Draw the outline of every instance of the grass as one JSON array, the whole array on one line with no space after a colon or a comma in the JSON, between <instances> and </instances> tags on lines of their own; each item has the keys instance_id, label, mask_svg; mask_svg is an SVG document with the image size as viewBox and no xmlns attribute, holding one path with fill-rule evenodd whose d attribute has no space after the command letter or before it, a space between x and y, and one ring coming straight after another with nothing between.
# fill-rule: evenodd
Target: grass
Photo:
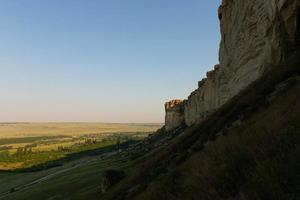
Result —
<instances>
[{"instance_id":1,"label":"grass","mask_svg":"<svg viewBox=\"0 0 300 200\"><path fill-rule=\"evenodd\" d=\"M106 169L112 167L121 167L129 164L118 158L102 158L105 152L111 152L117 150L115 145L119 139L123 142L121 146L127 145L126 141L135 140L140 140L161 126L157 124L110 124L76 123L58 124L54 123L32 124L19 123L17 124L0 124L0 141L1 147L11 147L11 149L1 149L0 154L8 151L10 156L0 156L0 168L7 171L0 172L0 193L25 185L35 180L58 172L66 169L68 170L42 183L26 189L26 192L21 191L12 194L12 196L5 197L5 199L46 199L48 198L59 199L72 197L74 199L84 196L90 199L100 196L99 192L100 188L101 172ZM32 148L30 153L22 153L16 154L18 148L26 146Z\"/></svg>"},{"instance_id":2,"label":"grass","mask_svg":"<svg viewBox=\"0 0 300 200\"><path fill-rule=\"evenodd\" d=\"M23 137L15 138L12 132L6 134L6 137L9 137L9 135L13 135L12 138L2 138L0 137L0 146L3 145L19 144L26 143L32 143L36 141L47 140L52 139L50 140L56 139L69 138L69 136L58 135L54 136L45 136L27 137ZM4 136L4 134L0 136L5 137ZM17 130L13 130L16 131L17 133Z\"/></svg>"},{"instance_id":3,"label":"grass","mask_svg":"<svg viewBox=\"0 0 300 200\"><path fill-rule=\"evenodd\" d=\"M37 152L33 152L24 154L14 154L7 156L1 156L0 169L3 170L11 170L32 171L41 170L55 166L60 165L69 160L72 160L84 156L86 152L90 150L94 150L102 148L109 147L116 144L116 141L108 141L94 144L84 145L79 145L70 147L66 147L68 151L58 150L46 150Z\"/></svg>"},{"instance_id":4,"label":"grass","mask_svg":"<svg viewBox=\"0 0 300 200\"><path fill-rule=\"evenodd\" d=\"M168 146L159 148L134 160L123 160L117 157L111 157L106 160L97 160L64 173L23 191L14 193L6 199L138 199L148 200L153 199L169 199L173 200L196 199L211 200L226 199L230 200L241 199L267 199L294 200L299 199L300 193L300 168L299 164L300 148L299 128L300 120L300 85L299 80L291 78L299 73L298 65L296 69L278 68L274 71L269 73L243 91L206 120L184 130L184 134L178 135ZM100 193L101 174L105 169L120 168L126 172L127 177L104 194ZM22 182L22 174L27 181L36 173L25 173L0 174L4 180L15 180L18 176ZM276 87L284 83L284 90L277 91ZM92 158L81 158L89 160Z\"/></svg>"},{"instance_id":5,"label":"grass","mask_svg":"<svg viewBox=\"0 0 300 200\"><path fill-rule=\"evenodd\" d=\"M265 199L296 200L300 195L299 185L300 175L299 171L300 141L300 108L300 83L292 81L286 85L286 90L279 92L268 105L259 99L260 103L246 105L257 105L251 111L246 107L243 112L234 109L222 116L227 119L220 118L220 113L225 114L222 110L210 119L203 123L185 130L185 134L179 136L170 144L166 147L157 149L132 161L124 160L117 157L112 157L102 160L100 156L95 156L97 160L66 172L60 175L20 192L13 193L5 199L9 199L102 199L170 199L174 200L195 199L211 200L220 199ZM125 170L127 177L105 194L100 193L101 174L104 170L115 168ZM58 170L53 168L33 173L18 173L0 174L1 179L13 185L25 183L42 173L51 173L47 170ZM235 106L245 105L246 99L238 99L240 104L234 102ZM207 137L211 134L216 134L222 132L227 134L217 137ZM90 160L95 157L80 158ZM250 96L243 95L248 101ZM233 123L238 120L242 120L241 123ZM203 142L208 143L203 148ZM237 115L243 118L233 117Z\"/></svg>"},{"instance_id":6,"label":"grass","mask_svg":"<svg viewBox=\"0 0 300 200\"><path fill-rule=\"evenodd\" d=\"M111 157L107 159L102 159L99 157L89 157L82 160L83 161L78 160L75 162L88 163L83 165L65 172L47 181L34 186L35 187L30 187L24 191L20 192L13 193L5 198L8 200L12 199L16 200L20 199L33 199L31 200L50 199L56 200L63 199L97 199L101 197L100 187L102 172L113 167L124 168L128 164L121 159L116 157ZM10 185L16 185L28 182L37 178L40 176L44 176L47 174L51 174L53 170L58 171L58 169L51 169L52 171L44 171L33 173L26 173L23 177L20 173L6 175L5 180L12 180L15 182ZM5 190L9 189L9 187L6 187ZM15 181L19 179L18 183ZM71 162L70 165L74 165ZM68 168L69 166L64 167ZM93 161L89 163L89 161Z\"/></svg>"},{"instance_id":7,"label":"grass","mask_svg":"<svg viewBox=\"0 0 300 200\"><path fill-rule=\"evenodd\" d=\"M298 199L300 195L299 181L300 175L300 164L299 160L300 152L300 102L298 101L300 92L300 84L296 88L290 89L286 94L282 94L271 106L254 114L240 125L234 127L229 131L228 136L224 136L211 143L201 151L195 153L185 162L170 171L166 174L161 174L137 199L213 199L233 199L237 198L250 199L285 199L289 200Z\"/></svg>"},{"instance_id":8,"label":"grass","mask_svg":"<svg viewBox=\"0 0 300 200\"><path fill-rule=\"evenodd\" d=\"M299 187L300 174L299 157L300 140L299 136L300 128L300 82L294 77L299 74L299 58L295 57L295 63L288 66L276 67L243 91L222 107L215 113L204 121L188 128L165 148L161 148L142 157L133 167L134 169L126 179L121 182L105 195L103 199L212 199L296 199L300 196ZM284 90L277 91L277 86L284 84ZM223 134L227 136L217 137Z\"/></svg>"}]
</instances>

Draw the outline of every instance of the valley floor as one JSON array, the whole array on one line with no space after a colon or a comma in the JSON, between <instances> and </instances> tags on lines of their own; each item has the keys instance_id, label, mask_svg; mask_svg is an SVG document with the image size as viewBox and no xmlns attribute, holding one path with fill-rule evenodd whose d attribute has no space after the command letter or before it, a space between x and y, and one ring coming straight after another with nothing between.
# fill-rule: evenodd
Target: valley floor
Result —
<instances>
[{"instance_id":1,"label":"valley floor","mask_svg":"<svg viewBox=\"0 0 300 200\"><path fill-rule=\"evenodd\" d=\"M115 155L115 152L110 152L102 155L90 156L84 158L69 162L61 166L37 172L28 172L24 173L10 172L4 172L0 173L0 199L10 200L25 199L38 199L36 200L45 199L98 199L101 193L100 183L102 171L113 166L123 167L124 163L123 160Z\"/></svg>"},{"instance_id":2,"label":"valley floor","mask_svg":"<svg viewBox=\"0 0 300 200\"><path fill-rule=\"evenodd\" d=\"M10 172L0 173L0 199L15 200L59 200L63 199L78 200L82 199L129 200L156 200L160 199L181 200L187 199L216 200L267 200L271 199L286 200L298 200L300 196L299 184L300 176L300 134L300 78L298 70L292 73L274 73L261 79L249 87L205 120L190 127L184 127L173 134L177 136L161 144L161 140L155 140L152 145L149 138L164 135L169 137L173 133L160 131L142 141L142 148L133 148L128 157L122 153L113 152L84 157L65 163L61 167L52 168L38 172ZM125 171L125 178L102 194L101 190L102 176L104 171L113 169ZM157 146L149 151L149 146ZM136 151L140 154L135 156Z\"/></svg>"}]
</instances>

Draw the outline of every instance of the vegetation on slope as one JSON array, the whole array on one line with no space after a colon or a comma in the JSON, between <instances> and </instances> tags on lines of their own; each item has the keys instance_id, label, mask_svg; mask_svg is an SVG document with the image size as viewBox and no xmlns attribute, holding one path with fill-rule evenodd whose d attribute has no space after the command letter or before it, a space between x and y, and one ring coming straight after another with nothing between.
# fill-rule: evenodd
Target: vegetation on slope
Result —
<instances>
[{"instance_id":1,"label":"vegetation on slope","mask_svg":"<svg viewBox=\"0 0 300 200\"><path fill-rule=\"evenodd\" d=\"M127 178L102 197L106 199L242 199L297 199L300 195L299 187L300 183L300 163L299 158L300 150L300 103L299 62L299 54L289 61L288 67L278 67L268 73L243 91L206 120L188 129L165 148L161 148L139 159L138 164L133 166Z\"/></svg>"},{"instance_id":2,"label":"vegetation on slope","mask_svg":"<svg viewBox=\"0 0 300 200\"><path fill-rule=\"evenodd\" d=\"M300 151L299 125L300 121L300 98L299 65L292 64L288 67L279 67L266 75L243 91L206 120L188 128L182 127L170 135L179 135L161 147L137 157L130 157L121 158L117 155L108 158L103 162L100 156L89 162L79 162L75 168L65 166L70 170L32 187L28 187L24 190L15 192L5 198L10 199L70 199L172 199L177 200L190 199L281 199L299 199L300 171L299 161ZM112 186L107 192L101 194L101 187L102 173L110 169L125 171L125 178L117 184ZM16 176L25 176L19 173L3 175L8 179L15 180ZM159 134L150 136L155 139L160 138L163 134L163 129L160 129ZM31 176L35 173L26 173L26 175ZM299 56L294 60L298 62ZM160 139L154 143L159 143Z\"/></svg>"},{"instance_id":3,"label":"vegetation on slope","mask_svg":"<svg viewBox=\"0 0 300 200\"><path fill-rule=\"evenodd\" d=\"M299 186L300 180L300 110L300 82L297 87L291 88L279 97L266 109L261 110L239 124L232 127L227 133L229 135L220 137L214 142L210 142L202 151L196 152L186 161L180 165L169 170L167 174L162 174L155 179L149 186L144 193L140 194L136 199L239 199L298 199L300 195L300 190Z\"/></svg>"},{"instance_id":4,"label":"vegetation on slope","mask_svg":"<svg viewBox=\"0 0 300 200\"><path fill-rule=\"evenodd\" d=\"M43 200L50 199L54 200L69 199L75 200L86 199L90 200L95 199L99 199L101 191L100 189L100 185L102 177L102 173L108 169L113 168L121 169L128 164L124 159L113 157L92 156L79 159L66 163L62 166L32 173L18 173L14 172L6 173L0 173L0 193L8 190L13 186L14 186L15 191L9 194L1 196L0 194L0 198L7 200L22 200L26 199L35 200ZM35 184L31 183L35 182Z\"/></svg>"}]
</instances>

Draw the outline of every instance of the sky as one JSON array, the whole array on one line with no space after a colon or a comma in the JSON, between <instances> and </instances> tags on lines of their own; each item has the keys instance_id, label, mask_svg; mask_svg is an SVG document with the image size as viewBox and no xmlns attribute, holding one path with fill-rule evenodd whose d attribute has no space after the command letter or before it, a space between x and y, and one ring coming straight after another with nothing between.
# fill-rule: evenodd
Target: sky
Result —
<instances>
[{"instance_id":1,"label":"sky","mask_svg":"<svg viewBox=\"0 0 300 200\"><path fill-rule=\"evenodd\" d=\"M220 39L219 22L217 15L217 10L222 0L70 0L1 0L0 17L0 122L108 122L131 123L160 123L164 121L164 102L173 99L185 99L197 86L197 82L203 78L208 70L218 63L218 51Z\"/></svg>"}]
</instances>

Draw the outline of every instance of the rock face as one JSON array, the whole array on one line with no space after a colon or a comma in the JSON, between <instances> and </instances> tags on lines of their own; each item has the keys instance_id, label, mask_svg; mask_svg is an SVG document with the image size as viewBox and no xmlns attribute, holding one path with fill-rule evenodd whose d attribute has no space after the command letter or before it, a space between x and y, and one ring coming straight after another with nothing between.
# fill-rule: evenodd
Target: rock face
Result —
<instances>
[{"instance_id":1,"label":"rock face","mask_svg":"<svg viewBox=\"0 0 300 200\"><path fill-rule=\"evenodd\" d=\"M189 126L198 121L205 118L251 83L256 80L264 73L270 69L285 63L288 57L292 55L296 48L300 43L300 0L223 0L222 4L219 9L219 17L221 24L221 41L219 53L219 58L220 64L215 66L213 71L208 72L206 78L199 82L198 87L183 103L184 109L174 115L166 110L166 119L165 124L169 130L175 128L178 121L184 120L185 124Z\"/></svg>"},{"instance_id":2,"label":"rock face","mask_svg":"<svg viewBox=\"0 0 300 200\"><path fill-rule=\"evenodd\" d=\"M165 109L166 113L165 120L165 127L166 131L169 131L179 126L185 122L184 115L184 101L178 100L172 100L172 101L165 103Z\"/></svg>"},{"instance_id":3,"label":"rock face","mask_svg":"<svg viewBox=\"0 0 300 200\"><path fill-rule=\"evenodd\" d=\"M219 74L219 65L216 65L213 71L211 71L207 72L207 78L201 79L203 80L198 83L198 89L197 89L193 92L191 94L185 104L185 121L186 125L190 126L198 120L206 118L206 117L212 113L219 107L221 103L220 104L219 81L220 83L218 72Z\"/></svg>"}]
</instances>

